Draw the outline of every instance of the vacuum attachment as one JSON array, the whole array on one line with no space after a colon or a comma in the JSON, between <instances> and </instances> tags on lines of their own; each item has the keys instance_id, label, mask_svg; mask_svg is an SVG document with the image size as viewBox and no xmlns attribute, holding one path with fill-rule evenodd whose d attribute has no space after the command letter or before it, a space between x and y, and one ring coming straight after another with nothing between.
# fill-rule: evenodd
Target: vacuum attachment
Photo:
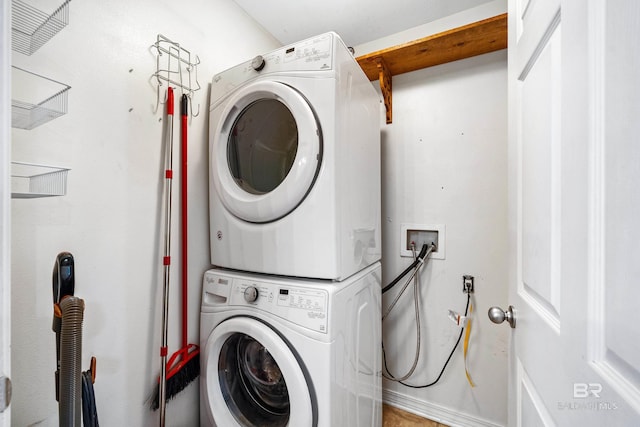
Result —
<instances>
[{"instance_id":1,"label":"vacuum attachment","mask_svg":"<svg viewBox=\"0 0 640 427\"><path fill-rule=\"evenodd\" d=\"M56 364L55 379L56 401L59 401L59 386L60 364L60 336L62 328L62 312L60 308L60 302L66 296L73 296L75 287L74 259L72 254L68 252L60 252L57 256L54 264L52 278L54 315L53 313L52 329L56 335Z\"/></svg>"},{"instance_id":2,"label":"vacuum attachment","mask_svg":"<svg viewBox=\"0 0 640 427\"><path fill-rule=\"evenodd\" d=\"M53 270L53 302L59 304L63 297L67 295L74 295L75 284L74 261L73 255L68 252L62 252L57 255Z\"/></svg>"},{"instance_id":3,"label":"vacuum attachment","mask_svg":"<svg viewBox=\"0 0 640 427\"><path fill-rule=\"evenodd\" d=\"M80 426L82 421L82 372L81 367L82 345L82 330L85 304L83 300L75 296L64 296L60 304L62 315L60 338L60 355L59 362L60 366L59 381L59 426L64 427L73 427Z\"/></svg>"}]
</instances>

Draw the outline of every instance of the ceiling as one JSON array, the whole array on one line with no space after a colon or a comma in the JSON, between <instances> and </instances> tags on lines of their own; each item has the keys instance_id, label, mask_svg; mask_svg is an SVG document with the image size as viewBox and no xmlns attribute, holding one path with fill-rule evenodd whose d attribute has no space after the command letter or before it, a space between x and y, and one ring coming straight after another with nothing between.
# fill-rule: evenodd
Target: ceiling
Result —
<instances>
[{"instance_id":1,"label":"ceiling","mask_svg":"<svg viewBox=\"0 0 640 427\"><path fill-rule=\"evenodd\" d=\"M241 8L279 41L285 45L328 31L336 31L348 46L355 46L433 21L458 12L489 2L489 0L319 0L234 0Z\"/></svg>"}]
</instances>

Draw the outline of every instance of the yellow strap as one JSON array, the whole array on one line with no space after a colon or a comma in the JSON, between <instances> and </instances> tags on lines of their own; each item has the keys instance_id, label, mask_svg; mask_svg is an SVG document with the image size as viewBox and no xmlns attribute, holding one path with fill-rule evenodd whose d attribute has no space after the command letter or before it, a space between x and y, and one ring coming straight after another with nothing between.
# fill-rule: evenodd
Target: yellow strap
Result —
<instances>
[{"instance_id":1,"label":"yellow strap","mask_svg":"<svg viewBox=\"0 0 640 427\"><path fill-rule=\"evenodd\" d=\"M470 336L472 323L471 319L471 315L473 311L473 305L471 304L469 308L469 317L467 320L463 349L464 359L465 371L466 377L471 387L475 387L475 383L473 381L469 373L467 366L467 359L468 347Z\"/></svg>"}]
</instances>

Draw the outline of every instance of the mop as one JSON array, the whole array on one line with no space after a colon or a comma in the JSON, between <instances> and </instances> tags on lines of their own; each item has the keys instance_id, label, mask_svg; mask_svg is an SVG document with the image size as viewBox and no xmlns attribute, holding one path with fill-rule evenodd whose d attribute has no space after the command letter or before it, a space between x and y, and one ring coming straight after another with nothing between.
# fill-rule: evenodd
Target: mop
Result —
<instances>
[{"instance_id":1,"label":"mop","mask_svg":"<svg viewBox=\"0 0 640 427\"><path fill-rule=\"evenodd\" d=\"M162 336L160 352L161 360L161 373L159 383L154 394L157 396L152 401L152 407L154 410L160 408L160 427L165 426L167 370L166 372L167 349L169 291L170 269L171 211L172 193L172 183L173 173L172 169L173 153L173 123L174 103L173 88L168 87L167 92L166 112L167 120L165 155L165 218L164 249L163 266L164 270L163 279L163 303L162 326Z\"/></svg>"},{"instance_id":2,"label":"mop","mask_svg":"<svg viewBox=\"0 0 640 427\"><path fill-rule=\"evenodd\" d=\"M187 135L188 96L183 94L181 101L181 221L182 243L182 341L182 347L172 355L166 366L166 388L165 401L173 398L194 380L198 377L200 372L199 347L194 344L188 344L188 329L187 325L188 305L188 292L187 221ZM162 402L157 393L152 404L155 410Z\"/></svg>"}]
</instances>

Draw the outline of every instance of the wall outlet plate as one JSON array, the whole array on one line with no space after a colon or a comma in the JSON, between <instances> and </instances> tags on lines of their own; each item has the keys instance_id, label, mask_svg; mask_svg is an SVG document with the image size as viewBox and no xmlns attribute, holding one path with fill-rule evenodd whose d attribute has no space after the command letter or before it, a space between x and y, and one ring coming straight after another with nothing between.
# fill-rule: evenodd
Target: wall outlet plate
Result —
<instances>
[{"instance_id":1,"label":"wall outlet plate","mask_svg":"<svg viewBox=\"0 0 640 427\"><path fill-rule=\"evenodd\" d=\"M423 243L430 244L434 237L438 240L434 242L437 246L437 249L430 256L431 259L439 259L444 260L446 253L446 229L444 224L401 224L400 243L400 257L413 257L410 244L412 239L416 242L416 251L419 252Z\"/></svg>"}]
</instances>

